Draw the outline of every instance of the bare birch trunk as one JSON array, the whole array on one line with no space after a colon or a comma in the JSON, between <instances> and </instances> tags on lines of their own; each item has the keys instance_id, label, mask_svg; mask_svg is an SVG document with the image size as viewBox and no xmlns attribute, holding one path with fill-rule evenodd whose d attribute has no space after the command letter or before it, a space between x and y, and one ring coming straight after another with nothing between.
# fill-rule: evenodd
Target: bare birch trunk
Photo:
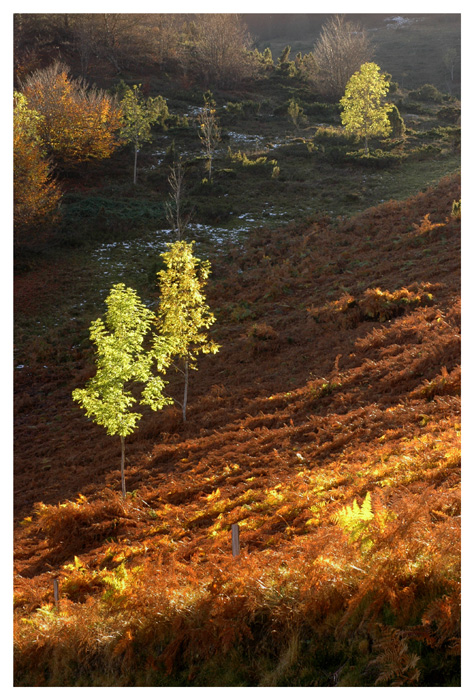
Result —
<instances>
[{"instance_id":1,"label":"bare birch trunk","mask_svg":"<svg viewBox=\"0 0 474 700\"><path fill-rule=\"evenodd\" d=\"M125 458L125 439L122 435L121 438L121 473L122 491L122 495L125 500L126 497L125 473L125 466L124 468Z\"/></svg>"},{"instance_id":2,"label":"bare birch trunk","mask_svg":"<svg viewBox=\"0 0 474 700\"><path fill-rule=\"evenodd\" d=\"M186 357L185 362L185 366L184 370L185 382L183 402L182 410L183 416L183 422L186 422L186 412L188 393L189 368L188 360Z\"/></svg>"},{"instance_id":3,"label":"bare birch trunk","mask_svg":"<svg viewBox=\"0 0 474 700\"><path fill-rule=\"evenodd\" d=\"M134 171L133 182L135 186L137 182L137 160L138 150L137 146L135 146L134 163Z\"/></svg>"}]
</instances>

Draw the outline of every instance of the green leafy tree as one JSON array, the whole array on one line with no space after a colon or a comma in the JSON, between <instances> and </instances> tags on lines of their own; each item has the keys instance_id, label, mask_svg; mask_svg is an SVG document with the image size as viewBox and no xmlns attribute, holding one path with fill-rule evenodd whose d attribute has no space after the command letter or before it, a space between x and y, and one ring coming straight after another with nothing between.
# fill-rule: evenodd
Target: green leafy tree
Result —
<instances>
[{"instance_id":1,"label":"green leafy tree","mask_svg":"<svg viewBox=\"0 0 474 700\"><path fill-rule=\"evenodd\" d=\"M368 141L370 137L386 136L390 133L391 127L388 115L393 106L389 103L383 103L383 99L389 91L389 82L381 72L379 66L374 63L366 63L361 66L360 70L354 73L346 85L345 95L341 98L340 103L343 109L341 116L342 123L348 133L355 134L364 140L365 153L368 154Z\"/></svg>"},{"instance_id":2,"label":"green leafy tree","mask_svg":"<svg viewBox=\"0 0 474 700\"><path fill-rule=\"evenodd\" d=\"M140 91L141 85L134 85L133 88L126 88L122 99L120 103L122 114L122 127L120 133L121 138L126 142L132 143L134 150L134 162L133 181L135 185L137 181L137 158L140 147L146 142L151 140L151 125L158 123L165 127L165 122L169 115L166 101L163 97L159 96L155 98L149 97L146 100Z\"/></svg>"},{"instance_id":3,"label":"green leafy tree","mask_svg":"<svg viewBox=\"0 0 474 700\"><path fill-rule=\"evenodd\" d=\"M73 398L97 424L105 427L109 435L118 435L121 440L121 464L122 494L125 499L125 438L135 430L142 414L129 410L137 400L132 394L131 387L137 383L143 384L140 404L148 404L154 411L173 401L162 393L166 382L161 375L169 364L173 345L169 340L155 336L150 350L144 350L144 341L154 321L154 313L145 307L134 290L120 283L113 286L106 300L107 311L104 322L100 317L90 325L90 337L97 347L96 353L97 371L84 388L75 389L72 394ZM153 372L156 364L157 373Z\"/></svg>"},{"instance_id":4,"label":"green leafy tree","mask_svg":"<svg viewBox=\"0 0 474 700\"><path fill-rule=\"evenodd\" d=\"M207 160L207 168L209 176L209 183L212 179L212 162L215 150L220 140L220 128L218 122L216 111L216 104L210 91L204 93L204 107L200 109L199 120L199 135L201 142L203 151Z\"/></svg>"},{"instance_id":5,"label":"green leafy tree","mask_svg":"<svg viewBox=\"0 0 474 700\"><path fill-rule=\"evenodd\" d=\"M203 290L210 273L210 261L202 261L193 255L193 243L180 240L168 245L168 250L161 255L167 267L157 273L160 287L160 301L157 314L160 337L168 339L173 348L173 354L182 362L182 367L176 367L184 376L184 393L182 407L183 421L186 421L186 411L188 395L189 369L197 369L196 362L198 353L216 353L220 347L207 337L206 330L216 321L207 304Z\"/></svg>"}]
</instances>

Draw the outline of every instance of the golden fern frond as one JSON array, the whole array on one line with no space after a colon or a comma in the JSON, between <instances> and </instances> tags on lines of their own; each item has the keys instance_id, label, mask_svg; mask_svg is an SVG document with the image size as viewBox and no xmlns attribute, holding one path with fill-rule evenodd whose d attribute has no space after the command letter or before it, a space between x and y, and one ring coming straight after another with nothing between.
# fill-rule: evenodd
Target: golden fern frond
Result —
<instances>
[{"instance_id":1,"label":"golden fern frond","mask_svg":"<svg viewBox=\"0 0 474 700\"><path fill-rule=\"evenodd\" d=\"M370 521L375 517L372 509L370 492L367 493L361 507L359 506L356 499L354 499L352 506L345 506L330 518L335 524L343 529L349 536L352 541L358 539Z\"/></svg>"}]
</instances>

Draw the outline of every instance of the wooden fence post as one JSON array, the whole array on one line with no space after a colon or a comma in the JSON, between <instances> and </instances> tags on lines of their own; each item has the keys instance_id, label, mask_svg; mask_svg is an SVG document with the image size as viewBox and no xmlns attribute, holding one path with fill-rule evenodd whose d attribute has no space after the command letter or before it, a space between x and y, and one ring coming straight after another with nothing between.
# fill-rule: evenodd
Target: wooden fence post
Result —
<instances>
[{"instance_id":1,"label":"wooden fence post","mask_svg":"<svg viewBox=\"0 0 474 700\"><path fill-rule=\"evenodd\" d=\"M239 531L239 525L237 524L233 524L231 529L232 533L232 552L233 556L237 556L240 554Z\"/></svg>"},{"instance_id":2,"label":"wooden fence post","mask_svg":"<svg viewBox=\"0 0 474 700\"><path fill-rule=\"evenodd\" d=\"M56 577L53 581L54 593L54 599L56 608L59 610L59 585L58 580Z\"/></svg>"}]
</instances>

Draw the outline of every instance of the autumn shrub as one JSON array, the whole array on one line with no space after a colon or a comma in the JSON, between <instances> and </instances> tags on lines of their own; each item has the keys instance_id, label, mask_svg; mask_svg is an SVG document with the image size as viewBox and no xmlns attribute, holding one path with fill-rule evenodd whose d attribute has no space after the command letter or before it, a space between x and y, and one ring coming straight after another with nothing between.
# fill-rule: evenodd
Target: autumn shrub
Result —
<instances>
[{"instance_id":1,"label":"autumn shrub","mask_svg":"<svg viewBox=\"0 0 474 700\"><path fill-rule=\"evenodd\" d=\"M280 342L280 337L278 332L269 324L265 322L260 322L252 325L247 333L247 339L249 347L252 353L257 354L261 352L274 351L278 349Z\"/></svg>"},{"instance_id":2,"label":"autumn shrub","mask_svg":"<svg viewBox=\"0 0 474 700\"><path fill-rule=\"evenodd\" d=\"M315 407L319 405L319 401L324 398L330 396L341 387L341 383L333 379L320 378L318 380L310 382L308 386L307 397L307 404L310 406Z\"/></svg>"},{"instance_id":3,"label":"autumn shrub","mask_svg":"<svg viewBox=\"0 0 474 700\"><path fill-rule=\"evenodd\" d=\"M13 146L14 168L14 212L15 242L25 244L45 237L45 230L59 220L59 208L62 192L54 176L53 164L46 154L40 138L40 130L43 118L39 112L31 108L25 96L15 92L14 113L14 135Z\"/></svg>"},{"instance_id":4,"label":"autumn shrub","mask_svg":"<svg viewBox=\"0 0 474 700\"><path fill-rule=\"evenodd\" d=\"M404 314L410 309L432 304L433 298L429 285L415 285L399 289L393 292L383 291L379 288L368 288L361 297L357 298L347 293L334 302L330 302L323 307L308 307L308 314L317 322L337 320L342 313L343 317L342 325L353 327L363 321L369 320L383 322Z\"/></svg>"},{"instance_id":5,"label":"autumn shrub","mask_svg":"<svg viewBox=\"0 0 474 700\"><path fill-rule=\"evenodd\" d=\"M396 290L392 293L386 291L384 292L378 288L372 289L367 289L359 303L360 310L364 319L373 319L383 322L405 313L407 309L414 308L431 304L433 300L433 295L422 287L420 290L404 288Z\"/></svg>"},{"instance_id":6,"label":"autumn shrub","mask_svg":"<svg viewBox=\"0 0 474 700\"><path fill-rule=\"evenodd\" d=\"M121 125L120 111L114 100L102 90L88 86L84 80L71 78L68 66L57 62L47 68L38 70L26 78L22 86L22 90L29 103L43 118L39 127L40 137L49 154L62 163L71 162L75 163L95 159L108 158L119 145L118 132Z\"/></svg>"}]
</instances>

